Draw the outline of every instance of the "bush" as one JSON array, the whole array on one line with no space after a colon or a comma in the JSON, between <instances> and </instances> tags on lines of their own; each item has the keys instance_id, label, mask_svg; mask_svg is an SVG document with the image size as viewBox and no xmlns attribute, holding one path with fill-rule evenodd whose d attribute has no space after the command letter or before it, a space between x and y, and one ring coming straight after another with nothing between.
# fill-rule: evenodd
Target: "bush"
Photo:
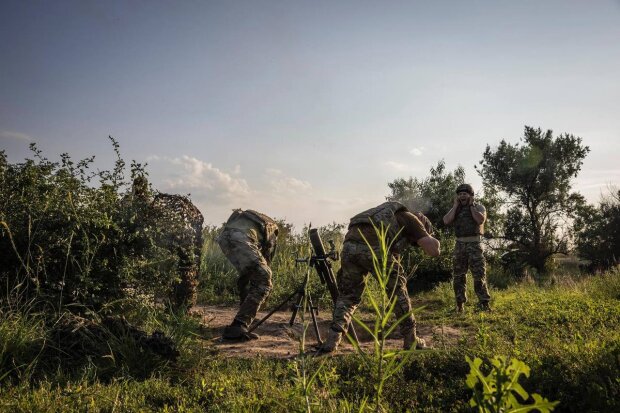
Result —
<instances>
[{"instance_id":1,"label":"bush","mask_svg":"<svg viewBox=\"0 0 620 413\"><path fill-rule=\"evenodd\" d=\"M620 189L616 193L612 193L601 201L599 207L586 206L581 209L579 218L575 222L575 228L577 233L576 242L577 250L580 256L585 259L590 261L588 268L591 272L602 272L620 264Z\"/></svg>"},{"instance_id":2,"label":"bush","mask_svg":"<svg viewBox=\"0 0 620 413\"><path fill-rule=\"evenodd\" d=\"M157 225L140 221L140 207L128 203L125 161L121 160L117 142L110 138L117 157L113 170L95 172L91 170L94 157L75 162L66 154L61 155L61 162L53 162L44 157L34 144L30 146L34 156L21 163L8 163L4 151L0 152L0 251L0 281L3 286L18 287L29 297L37 297L37 303L46 302L59 311L64 305L76 303L97 309L113 300L128 296L151 296L168 294L178 276L176 272L180 258L174 248L163 241L179 227L163 221ZM145 174L142 165L131 163L131 178Z\"/></svg>"}]
</instances>

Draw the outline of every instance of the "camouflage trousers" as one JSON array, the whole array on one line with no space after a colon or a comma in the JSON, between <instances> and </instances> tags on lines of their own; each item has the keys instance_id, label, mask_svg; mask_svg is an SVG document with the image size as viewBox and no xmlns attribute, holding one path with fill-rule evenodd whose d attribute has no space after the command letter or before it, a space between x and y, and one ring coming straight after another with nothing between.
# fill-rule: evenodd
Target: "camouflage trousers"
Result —
<instances>
[{"instance_id":1,"label":"camouflage trousers","mask_svg":"<svg viewBox=\"0 0 620 413\"><path fill-rule=\"evenodd\" d=\"M488 289L486 279L486 264L483 252L481 242L463 242L457 241L454 249L453 286L457 303L463 303L467 302L466 287L466 279L468 270L471 270L474 280L474 289L480 303L481 302L487 302L491 299Z\"/></svg>"},{"instance_id":2,"label":"camouflage trousers","mask_svg":"<svg viewBox=\"0 0 620 413\"><path fill-rule=\"evenodd\" d=\"M260 307L268 296L272 288L272 272L266 260L261 252L259 243L255 236L250 232L232 228L225 228L219 237L218 242L224 254L238 272L239 278L237 283L240 297L240 308L234 319L247 327L252 323Z\"/></svg>"},{"instance_id":3,"label":"camouflage trousers","mask_svg":"<svg viewBox=\"0 0 620 413\"><path fill-rule=\"evenodd\" d=\"M360 304L362 295L365 288L368 273L374 273L372 255L367 244L348 241L343 246L341 257L341 268L338 279L339 294L334 308L331 328L336 331L346 332L351 322L353 313ZM411 312L411 305L406 285L406 280L404 276L397 256L391 256L387 264L388 268L394 263L393 270L389 278L386 290L389 296L394 291L397 301L394 311L398 320L405 314ZM413 332L415 337L416 322L414 317L411 313L401 323L399 327L403 336ZM374 253L379 254L378 248Z\"/></svg>"}]
</instances>

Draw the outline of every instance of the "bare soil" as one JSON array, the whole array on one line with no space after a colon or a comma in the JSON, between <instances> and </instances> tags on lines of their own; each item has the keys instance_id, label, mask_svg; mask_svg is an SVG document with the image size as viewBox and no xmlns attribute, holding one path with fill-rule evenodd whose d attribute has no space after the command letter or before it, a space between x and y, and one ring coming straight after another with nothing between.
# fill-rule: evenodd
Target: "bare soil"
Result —
<instances>
[{"instance_id":1,"label":"bare soil","mask_svg":"<svg viewBox=\"0 0 620 413\"><path fill-rule=\"evenodd\" d=\"M221 337L224 327L230 324L237 312L237 308L216 306L196 306L193 310L194 314L200 318L207 337L212 337L208 341L217 351L226 356L244 358L251 358L259 356L270 358L291 358L299 355L300 343L304 325L299 314L290 326L292 311L281 311L275 313L254 331L260 337L256 340L238 342L238 341L223 340ZM422 337L428 344L437 348L445 348L454 344L461 334L460 329L450 326L431 326L418 323L418 336ZM308 311L305 316L308 327L306 334L306 351L311 351L313 346L318 343L311 320L311 316ZM321 338L326 338L331 318L331 314L326 311L318 313L317 322ZM373 346L369 335L358 326L356 330L362 348L370 350ZM394 337L388 340L388 348L397 349L402 348L402 339L398 333L394 333ZM345 354L355 352L354 347L344 339L335 354ZM361 314L362 320L367 323L374 323L374 317L370 314ZM257 316L257 321L266 315L268 311L261 311Z\"/></svg>"}]
</instances>

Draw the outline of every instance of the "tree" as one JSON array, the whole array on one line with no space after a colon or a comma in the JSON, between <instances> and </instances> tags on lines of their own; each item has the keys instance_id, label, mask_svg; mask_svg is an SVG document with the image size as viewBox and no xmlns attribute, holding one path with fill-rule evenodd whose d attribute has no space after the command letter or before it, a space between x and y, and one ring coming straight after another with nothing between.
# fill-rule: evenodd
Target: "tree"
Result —
<instances>
[{"instance_id":1,"label":"tree","mask_svg":"<svg viewBox=\"0 0 620 413\"><path fill-rule=\"evenodd\" d=\"M584 158L589 151L589 147L581 145L583 139L567 134L561 135L554 138L551 130L544 131L525 126L524 135L520 143L512 144L502 140L497 148L493 150L487 145L478 170L485 186L502 197L504 206L507 208L502 237L523 252L524 260L540 274L548 274L548 261L555 254L568 252L570 228L568 221L575 216L577 209L585 203L581 194L571 192L571 180L578 175Z\"/></svg>"},{"instance_id":2,"label":"tree","mask_svg":"<svg viewBox=\"0 0 620 413\"><path fill-rule=\"evenodd\" d=\"M430 172L430 176L421 180L417 178L409 177L408 179L398 178L387 184L392 193L387 196L387 200L394 201L399 201L412 210L424 213L432 223L435 229L443 230L445 226L442 219L445 214L451 207L454 199L456 186L465 182L465 172L463 167L459 166L452 172L447 172L445 166L445 162L442 160L438 162L436 167L431 167Z\"/></svg>"},{"instance_id":3,"label":"tree","mask_svg":"<svg viewBox=\"0 0 620 413\"><path fill-rule=\"evenodd\" d=\"M590 261L590 270L596 271L609 269L620 262L620 189L602 199L598 207L587 205L580 210L574 225L576 236L575 242L579 256Z\"/></svg>"}]
</instances>

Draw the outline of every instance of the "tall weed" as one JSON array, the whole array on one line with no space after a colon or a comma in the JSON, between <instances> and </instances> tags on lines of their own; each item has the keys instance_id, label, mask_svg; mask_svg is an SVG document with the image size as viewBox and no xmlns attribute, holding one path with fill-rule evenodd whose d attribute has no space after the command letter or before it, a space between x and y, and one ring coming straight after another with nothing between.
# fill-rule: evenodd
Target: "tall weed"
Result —
<instances>
[{"instance_id":1,"label":"tall weed","mask_svg":"<svg viewBox=\"0 0 620 413\"><path fill-rule=\"evenodd\" d=\"M367 354L351 336L347 335L349 341L353 344L365 365L371 370L375 393L373 400L375 412L384 411L383 400L383 392L386 381L397 373L405 366L413 352L412 350L389 350L386 345L388 338L394 331L407 317L411 316L412 312L406 313L390 325L397 302L396 289L398 283L394 283L394 287L391 291L387 288L394 270L395 263L389 257L392 243L388 241L388 229L381 223L379 228L373 223L379 244L377 253L364 237L372 256L374 270L371 279L377 284L375 288L365 288L365 293L375 317L375 323L371 325L366 323L354 315L352 320L369 334L373 342L373 351Z\"/></svg>"},{"instance_id":2,"label":"tall weed","mask_svg":"<svg viewBox=\"0 0 620 413\"><path fill-rule=\"evenodd\" d=\"M474 392L469 405L475 408L481 413L507 413L528 412L534 410L544 413L552 412L559 402L551 402L536 393L529 394L518 381L521 375L529 377L531 369L524 363L516 359L508 359L502 356L494 357L491 361L491 370L487 375L481 370L482 360L478 358L471 359L466 355L466 360L470 367L470 372L467 376L466 384ZM533 399L533 403L527 403L530 398Z\"/></svg>"}]
</instances>

